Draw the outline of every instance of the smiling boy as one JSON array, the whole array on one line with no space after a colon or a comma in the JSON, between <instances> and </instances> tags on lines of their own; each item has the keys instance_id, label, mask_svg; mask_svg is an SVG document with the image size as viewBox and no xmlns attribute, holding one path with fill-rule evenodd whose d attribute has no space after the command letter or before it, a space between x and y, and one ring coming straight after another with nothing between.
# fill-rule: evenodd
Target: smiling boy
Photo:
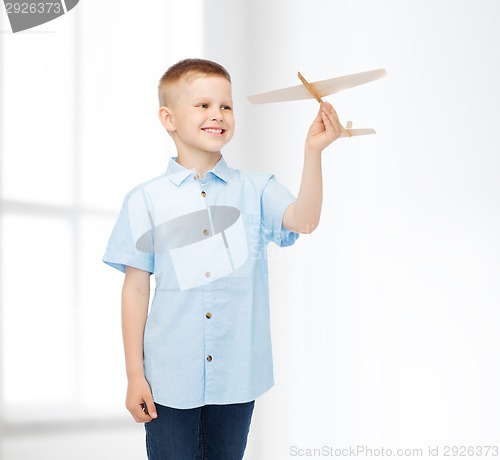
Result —
<instances>
[{"instance_id":1,"label":"smiling boy","mask_svg":"<svg viewBox=\"0 0 500 460\"><path fill-rule=\"evenodd\" d=\"M218 76L210 76L199 78L193 77L181 80L171 88L167 85L167 90L163 91L165 105L160 108L159 115L161 123L172 136L176 146L179 163L189 168L201 165L203 170L199 171L203 176L209 166L214 165L219 158L221 149L233 136L235 123L232 107L231 84L228 79Z\"/></svg>"},{"instance_id":2,"label":"smiling boy","mask_svg":"<svg viewBox=\"0 0 500 460\"><path fill-rule=\"evenodd\" d=\"M332 105L323 102L306 138L303 174L297 199L270 174L245 172L228 167L220 151L233 137L235 125L229 72L217 63L200 59L185 59L169 68L159 82L159 119L176 144L177 156L170 159L166 173L138 186L127 194L107 247L103 261L126 273L122 294L122 323L128 385L126 406L137 422L145 423L147 452L150 460L183 459L240 460L245 450L255 399L271 388L274 383L270 334L267 268L267 246L271 241L280 246L292 245L301 233L310 233L319 223L322 197L321 152L339 136L342 129ZM155 294L148 314L151 273L156 277Z\"/></svg>"}]
</instances>

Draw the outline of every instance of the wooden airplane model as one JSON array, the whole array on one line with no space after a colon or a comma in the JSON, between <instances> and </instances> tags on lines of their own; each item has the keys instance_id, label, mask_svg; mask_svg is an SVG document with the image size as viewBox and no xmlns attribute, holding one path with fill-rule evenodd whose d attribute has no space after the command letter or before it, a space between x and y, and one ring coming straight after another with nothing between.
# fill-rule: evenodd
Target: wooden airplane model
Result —
<instances>
[{"instance_id":1,"label":"wooden airplane model","mask_svg":"<svg viewBox=\"0 0 500 460\"><path fill-rule=\"evenodd\" d=\"M386 69L378 69L369 71L348 75L310 83L298 71L298 76L303 84L295 86L276 90L251 96L248 96L249 101L255 104L273 103L280 102L315 98L319 103L323 102L321 98L325 96L339 92L343 90L358 86L383 77L387 74ZM352 121L348 121L340 137L348 137L369 134L374 134L377 132L371 128L357 129L352 129Z\"/></svg>"}]
</instances>

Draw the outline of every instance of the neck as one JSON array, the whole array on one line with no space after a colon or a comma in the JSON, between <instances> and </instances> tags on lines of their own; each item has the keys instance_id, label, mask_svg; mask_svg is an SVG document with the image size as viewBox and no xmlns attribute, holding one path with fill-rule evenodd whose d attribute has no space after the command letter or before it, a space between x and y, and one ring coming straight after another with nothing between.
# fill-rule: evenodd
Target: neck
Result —
<instances>
[{"instance_id":1,"label":"neck","mask_svg":"<svg viewBox=\"0 0 500 460\"><path fill-rule=\"evenodd\" d=\"M212 169L222 156L220 152L209 153L207 152L201 152L191 153L188 155L182 154L182 152L178 152L177 162L187 169L194 170L202 177L204 177L206 173Z\"/></svg>"}]
</instances>

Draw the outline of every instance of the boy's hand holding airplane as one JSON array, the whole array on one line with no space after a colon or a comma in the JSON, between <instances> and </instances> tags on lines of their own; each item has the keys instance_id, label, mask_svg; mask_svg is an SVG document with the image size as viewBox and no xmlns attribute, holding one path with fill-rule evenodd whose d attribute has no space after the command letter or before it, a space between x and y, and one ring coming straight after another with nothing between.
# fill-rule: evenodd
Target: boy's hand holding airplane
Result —
<instances>
[{"instance_id":1,"label":"boy's hand holding airplane","mask_svg":"<svg viewBox=\"0 0 500 460\"><path fill-rule=\"evenodd\" d=\"M319 154L334 141L342 135L344 129L340 123L336 112L331 104L327 102L321 102L319 111L308 132L305 145L305 152L307 155L312 154Z\"/></svg>"}]
</instances>

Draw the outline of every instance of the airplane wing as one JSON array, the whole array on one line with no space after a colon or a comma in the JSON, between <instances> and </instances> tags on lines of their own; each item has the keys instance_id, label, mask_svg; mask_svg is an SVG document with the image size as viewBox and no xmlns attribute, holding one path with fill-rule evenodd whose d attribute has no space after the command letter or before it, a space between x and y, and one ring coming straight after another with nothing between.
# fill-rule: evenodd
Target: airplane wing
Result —
<instances>
[{"instance_id":1,"label":"airplane wing","mask_svg":"<svg viewBox=\"0 0 500 460\"><path fill-rule=\"evenodd\" d=\"M329 79L311 83L318 94L322 97L353 87L358 86L383 77L387 74L386 69L378 69ZM252 103L256 104L273 103L287 101L309 99L314 97L303 84L295 86L250 96L247 97Z\"/></svg>"},{"instance_id":2,"label":"airplane wing","mask_svg":"<svg viewBox=\"0 0 500 460\"><path fill-rule=\"evenodd\" d=\"M355 136L372 134L376 134L376 130L369 128L363 128L353 129L347 128L346 130L347 134L344 132L342 132L340 137L348 137Z\"/></svg>"}]
</instances>

